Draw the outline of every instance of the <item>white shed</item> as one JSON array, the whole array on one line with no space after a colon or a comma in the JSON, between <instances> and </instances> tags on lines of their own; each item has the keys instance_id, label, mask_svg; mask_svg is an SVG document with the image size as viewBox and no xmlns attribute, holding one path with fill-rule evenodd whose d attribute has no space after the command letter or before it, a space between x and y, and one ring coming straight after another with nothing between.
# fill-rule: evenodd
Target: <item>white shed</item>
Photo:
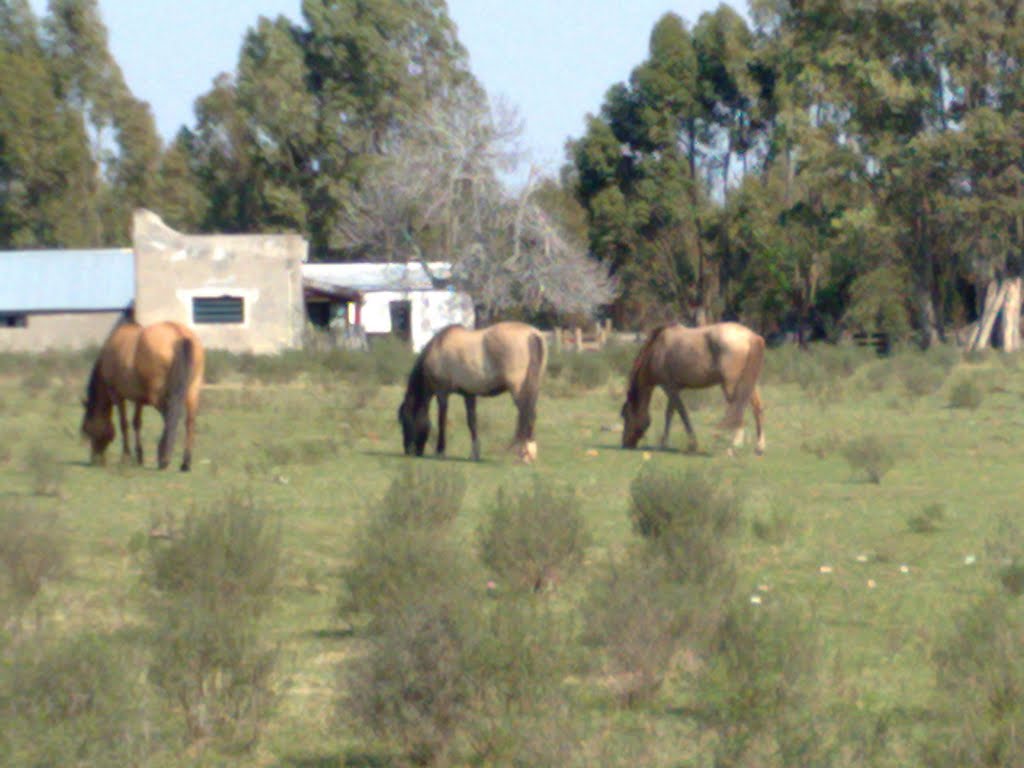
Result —
<instances>
[{"instance_id":1,"label":"white shed","mask_svg":"<svg viewBox=\"0 0 1024 768\"><path fill-rule=\"evenodd\" d=\"M438 331L455 322L472 328L476 322L472 299L468 294L457 290L451 283L451 266L448 262L412 263L309 263L301 265L308 314L313 323L320 326L360 330L367 335L394 335L409 341L414 351L420 351Z\"/></svg>"}]
</instances>

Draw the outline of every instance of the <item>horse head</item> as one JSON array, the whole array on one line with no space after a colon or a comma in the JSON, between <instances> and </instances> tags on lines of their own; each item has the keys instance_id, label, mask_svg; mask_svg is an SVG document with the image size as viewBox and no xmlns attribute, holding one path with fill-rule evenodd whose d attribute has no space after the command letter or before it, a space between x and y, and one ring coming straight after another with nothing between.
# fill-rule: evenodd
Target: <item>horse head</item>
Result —
<instances>
[{"instance_id":1,"label":"horse head","mask_svg":"<svg viewBox=\"0 0 1024 768\"><path fill-rule=\"evenodd\" d=\"M622 444L623 448L635 448L649 427L651 422L649 410L642 408L638 402L631 402L628 398L620 410L623 421Z\"/></svg>"},{"instance_id":2,"label":"horse head","mask_svg":"<svg viewBox=\"0 0 1024 768\"><path fill-rule=\"evenodd\" d=\"M101 409L86 407L81 426L81 434L90 441L91 453L91 462L96 463L102 463L103 457L107 448L116 436L115 428L110 413L103 413Z\"/></svg>"},{"instance_id":3,"label":"horse head","mask_svg":"<svg viewBox=\"0 0 1024 768\"><path fill-rule=\"evenodd\" d=\"M430 429L429 413L428 408L429 400L424 403L417 403L413 397L407 395L398 409L398 419L402 427L404 451L406 455L413 455L422 456L429 437Z\"/></svg>"}]
</instances>

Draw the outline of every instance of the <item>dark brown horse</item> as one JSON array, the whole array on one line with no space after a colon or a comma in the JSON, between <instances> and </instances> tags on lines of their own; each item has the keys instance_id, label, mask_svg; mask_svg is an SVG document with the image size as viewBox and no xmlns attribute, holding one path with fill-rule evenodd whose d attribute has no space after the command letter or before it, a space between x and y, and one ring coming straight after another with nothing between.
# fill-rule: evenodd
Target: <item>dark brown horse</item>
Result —
<instances>
[{"instance_id":1,"label":"dark brown horse","mask_svg":"<svg viewBox=\"0 0 1024 768\"><path fill-rule=\"evenodd\" d=\"M437 454L444 454L448 396L456 392L464 397L468 424L472 440L472 458L479 461L480 455L476 418L476 396L490 397L509 391L518 409L518 418L514 444L519 458L528 463L536 459L537 452L534 430L540 385L546 364L546 346L543 336L536 328L519 322L501 322L482 330L471 330L459 325L452 325L439 332L420 353L409 376L406 393L398 412L403 434L403 444L406 455L422 455L430 433L429 407L433 397L438 399L438 425Z\"/></svg>"},{"instance_id":2,"label":"dark brown horse","mask_svg":"<svg viewBox=\"0 0 1024 768\"><path fill-rule=\"evenodd\" d=\"M140 465L144 462L140 436L142 407L150 404L163 415L164 427L158 446L158 465L162 469L169 465L178 424L184 412L186 428L185 447L181 470L190 470L195 424L204 367L204 350L199 340L190 329L177 323L165 322L144 327L126 320L116 327L103 345L89 378L81 431L91 441L91 458L94 463L103 463L106 449L116 436L112 415L113 406L118 408L123 444L123 457L130 459L126 401L135 402L133 424L135 439L135 459Z\"/></svg>"},{"instance_id":3,"label":"dark brown horse","mask_svg":"<svg viewBox=\"0 0 1024 768\"><path fill-rule=\"evenodd\" d=\"M763 409L757 384L763 365L765 344L761 336L738 323L720 323L696 328L673 324L660 327L651 332L635 359L630 376L627 397L621 412L624 422L622 446L633 449L650 425L650 401L654 387L662 387L668 398L661 447L667 447L672 413L678 412L689 436L690 450L696 450L697 440L679 391L683 389L698 389L721 385L728 409L721 426L734 430L733 449L743 443L743 415L748 401L753 409L757 433L757 453L761 455L766 447L762 421Z\"/></svg>"}]
</instances>

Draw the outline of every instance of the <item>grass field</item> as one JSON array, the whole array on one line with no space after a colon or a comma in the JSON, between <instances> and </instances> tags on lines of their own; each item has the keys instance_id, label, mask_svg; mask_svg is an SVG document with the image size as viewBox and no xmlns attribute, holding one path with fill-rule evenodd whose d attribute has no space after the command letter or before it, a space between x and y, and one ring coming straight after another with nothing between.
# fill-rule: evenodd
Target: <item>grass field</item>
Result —
<instances>
[{"instance_id":1,"label":"grass field","mask_svg":"<svg viewBox=\"0 0 1024 768\"><path fill-rule=\"evenodd\" d=\"M365 622L338 609L341 578L360 530L399 471L414 461L402 456L396 413L401 387L311 370L297 356L286 375L257 375L234 359L221 361L203 399L193 473L157 472L152 465L160 418L146 412L147 467L121 466L115 442L106 467L87 466L88 450L77 434L88 360L71 356L0 357L0 504L7 525L21 512L54 522L67 547L67 567L45 584L22 614L8 586L3 654L9 668L19 646L93 632L117 649L151 721L145 765L389 765L393 755L345 715L339 672L365 648ZM630 522L630 484L646 465L713 476L742 498L740 526L730 545L736 568L735 603L797 610L816 639L819 656L811 676L832 764L914 765L926 763L924 745L957 728L944 704L936 653L951 646L966 609L1001 591L999 577L1024 549L1014 526L1020 507L1024 378L1015 361L994 354L965 361L946 352L877 361L854 351L770 351L762 393L766 404L767 454L757 459L750 445L735 459L725 457L726 439L711 428L722 413L717 392L688 398L702 452L620 451L618 411L624 391L621 359L573 378L571 361L556 364L541 403L538 421L539 463L520 467L504 448L511 437L515 412L507 397L480 402L483 462L471 463L461 402L452 404L447 467L466 477L466 496L454 524L467 560L475 557L477 533L502 486L518 488L538 476L572 487L591 538L582 565L541 596L574 628L583 625L587 586L602 562L627 555L637 539ZM233 494L246 494L280 525L282 556L278 596L266 620L266 639L281 648L273 678L280 697L253 750L235 755L184 741L169 710L146 685L147 626L140 546L169 519L229 504ZM575 629L561 639L578 654L563 682L574 731L571 763L583 765L725 765L692 682L692 663L678 659L654 696L624 707L605 684L598 651L579 645ZM664 401L658 395L645 445L657 445ZM785 764L772 750L733 764ZM686 445L681 425L675 422L672 445ZM1021 724L1021 704L1002 716ZM999 604L1019 614L1019 601Z\"/></svg>"}]
</instances>

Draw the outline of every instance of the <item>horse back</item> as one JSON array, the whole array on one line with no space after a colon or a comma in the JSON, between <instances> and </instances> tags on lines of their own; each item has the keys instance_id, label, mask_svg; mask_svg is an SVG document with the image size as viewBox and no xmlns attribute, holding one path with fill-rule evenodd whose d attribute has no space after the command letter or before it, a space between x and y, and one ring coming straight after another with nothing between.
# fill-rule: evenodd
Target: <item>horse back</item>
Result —
<instances>
[{"instance_id":1,"label":"horse back","mask_svg":"<svg viewBox=\"0 0 1024 768\"><path fill-rule=\"evenodd\" d=\"M531 359L534 363L533 372L538 375L537 366L541 373L546 360L543 338L538 330L524 323L514 322L502 322L481 330L472 330L457 326L447 328L437 340L435 348L428 351L429 373L437 389L483 395L493 395L510 390L516 393L531 374ZM539 340L540 358L537 361L537 340Z\"/></svg>"},{"instance_id":2,"label":"horse back","mask_svg":"<svg viewBox=\"0 0 1024 768\"><path fill-rule=\"evenodd\" d=\"M135 373L145 393L145 400L156 406L165 396L169 375L177 355L182 354L183 343L187 343L190 360L190 375L187 387L188 391L197 395L202 379L205 359L204 350L200 341L193 331L180 323L163 322L148 326L142 330L136 346L134 364Z\"/></svg>"}]
</instances>

